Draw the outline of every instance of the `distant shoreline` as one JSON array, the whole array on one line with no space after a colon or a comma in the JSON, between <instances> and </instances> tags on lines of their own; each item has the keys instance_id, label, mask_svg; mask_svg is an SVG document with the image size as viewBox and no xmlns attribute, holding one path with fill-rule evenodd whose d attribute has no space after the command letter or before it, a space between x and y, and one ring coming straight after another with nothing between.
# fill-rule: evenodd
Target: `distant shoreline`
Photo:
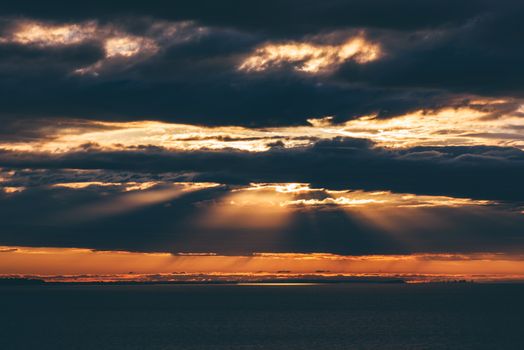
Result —
<instances>
[{"instance_id":1,"label":"distant shoreline","mask_svg":"<svg viewBox=\"0 0 524 350\"><path fill-rule=\"evenodd\" d=\"M355 283L401 284L406 283L404 279L376 278L377 279L363 278L333 279L277 279L255 280L217 280L211 281L207 280L195 281L109 281L46 281L42 279L22 278L0 278L0 286L19 285L225 285L231 285L275 284L332 284Z\"/></svg>"},{"instance_id":2,"label":"distant shoreline","mask_svg":"<svg viewBox=\"0 0 524 350\"><path fill-rule=\"evenodd\" d=\"M244 286L269 285L310 285L333 284L410 284L410 282L403 279L391 278L346 278L330 279L326 278L312 279L276 279L254 280L221 280L167 281L45 281L44 279L26 278L0 278L0 287L5 286L40 286L44 285L48 286L55 285L102 285L106 286L113 285L240 285ZM451 280L447 281L429 281L423 283L440 284L464 284L475 283L474 281L464 280Z\"/></svg>"}]
</instances>

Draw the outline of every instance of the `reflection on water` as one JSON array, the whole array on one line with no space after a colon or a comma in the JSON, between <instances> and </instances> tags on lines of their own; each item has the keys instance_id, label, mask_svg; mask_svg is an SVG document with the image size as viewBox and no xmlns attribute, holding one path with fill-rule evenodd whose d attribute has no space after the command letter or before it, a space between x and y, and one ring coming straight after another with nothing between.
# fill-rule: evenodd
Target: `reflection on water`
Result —
<instances>
[{"instance_id":1,"label":"reflection on water","mask_svg":"<svg viewBox=\"0 0 524 350\"><path fill-rule=\"evenodd\" d=\"M235 285L242 286L284 286L282 287L289 286L312 286L321 284L323 283L309 283L303 282L305 283L238 283Z\"/></svg>"}]
</instances>

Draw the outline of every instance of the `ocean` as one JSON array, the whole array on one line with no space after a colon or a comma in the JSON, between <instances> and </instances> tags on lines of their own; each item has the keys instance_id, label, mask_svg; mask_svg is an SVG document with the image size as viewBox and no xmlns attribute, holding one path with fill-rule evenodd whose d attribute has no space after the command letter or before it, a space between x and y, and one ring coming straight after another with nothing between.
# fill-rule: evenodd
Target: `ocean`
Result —
<instances>
[{"instance_id":1,"label":"ocean","mask_svg":"<svg viewBox=\"0 0 524 350\"><path fill-rule=\"evenodd\" d=\"M287 349L524 349L524 284L487 284L465 283L433 284L355 284L282 285L58 285L0 286L0 349L93 349L97 350L114 349Z\"/></svg>"}]
</instances>

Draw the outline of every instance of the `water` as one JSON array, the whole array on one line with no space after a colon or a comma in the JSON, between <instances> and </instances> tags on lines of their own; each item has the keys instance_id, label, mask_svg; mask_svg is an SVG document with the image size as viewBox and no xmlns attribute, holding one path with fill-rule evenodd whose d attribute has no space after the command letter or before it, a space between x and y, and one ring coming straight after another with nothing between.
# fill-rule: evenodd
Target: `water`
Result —
<instances>
[{"instance_id":1,"label":"water","mask_svg":"<svg viewBox=\"0 0 524 350\"><path fill-rule=\"evenodd\" d=\"M277 286L190 285L86 286L13 286L0 288L0 349L225 349L520 349L524 349L524 285L468 284L387 285L367 284L349 284L345 285L299 285Z\"/></svg>"}]
</instances>

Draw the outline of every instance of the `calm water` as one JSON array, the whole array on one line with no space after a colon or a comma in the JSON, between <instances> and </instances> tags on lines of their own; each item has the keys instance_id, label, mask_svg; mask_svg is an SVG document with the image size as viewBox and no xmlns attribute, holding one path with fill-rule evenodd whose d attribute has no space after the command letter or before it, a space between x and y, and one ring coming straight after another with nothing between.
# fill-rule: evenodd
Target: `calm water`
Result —
<instances>
[{"instance_id":1,"label":"calm water","mask_svg":"<svg viewBox=\"0 0 524 350\"><path fill-rule=\"evenodd\" d=\"M0 287L0 349L524 349L524 285L482 285L478 284L432 285L380 285L350 284L346 285L283 286L236 286L218 285L196 286L165 285L153 286L44 286Z\"/></svg>"}]
</instances>

